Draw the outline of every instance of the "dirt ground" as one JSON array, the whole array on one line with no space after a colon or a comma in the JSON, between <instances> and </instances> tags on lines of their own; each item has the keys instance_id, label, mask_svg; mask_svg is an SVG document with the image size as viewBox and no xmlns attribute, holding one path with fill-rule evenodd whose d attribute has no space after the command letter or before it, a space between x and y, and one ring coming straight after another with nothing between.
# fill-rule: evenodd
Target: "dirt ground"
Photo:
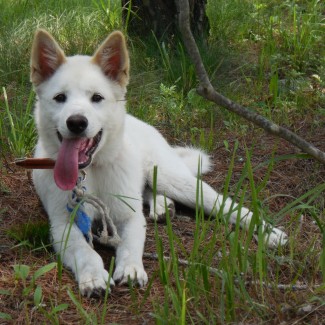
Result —
<instances>
[{"instance_id":1,"label":"dirt ground","mask_svg":"<svg viewBox=\"0 0 325 325\"><path fill-rule=\"evenodd\" d=\"M7 290L8 294L0 294L0 312L12 315L13 321L0 320L0 324L13 323L17 324L38 323L48 322L44 316L33 308L33 298L29 296L22 298L23 283L14 278L13 265L20 264L30 265L33 271L48 263L56 261L50 246L47 253L43 250L32 250L22 246L13 238L8 235L7 231L23 224L32 223L47 224L47 217L35 193L29 174L25 171L14 166L9 157L2 157L0 181L0 290ZM263 197L268 197L267 205L272 212L278 211L289 202L307 192L318 184L325 182L325 169L321 164L311 159L290 159L277 162L274 167L263 193ZM115 287L108 299L109 308L108 313L110 322L117 322L121 324L146 324L155 323L152 314L152 300L161 298L164 289L158 280L158 262L154 259L144 258L144 264L148 274L153 279L148 288L140 289L135 288L137 299L128 287ZM245 146L250 148L254 142L254 148L251 159L254 168L271 157L272 148L277 147L275 156L298 153L298 150L286 142L264 134L259 131L252 131L244 137L238 137L239 143L231 184L235 184L239 178L246 159ZM40 279L44 297L52 297L44 300L44 304L59 304L65 302L69 302L70 307L60 314L60 323L65 324L85 323L67 295L67 287L71 290L75 296L79 296L77 286L70 271L63 271L61 281L56 270L52 270ZM229 141L230 151L226 150L220 141L212 155L214 170L205 176L205 180L217 190L222 190L232 153L234 141ZM186 247L190 249L193 238L194 221L190 218L175 218L173 222L173 228ZM305 130L306 138L321 149L325 151L325 130ZM84 309L90 313L96 313L100 311L104 301L80 298ZM147 239L145 249L147 253L155 252L156 248L153 223L148 221ZM325 320L325 308L316 308L305 320L309 323L320 324ZM275 324L285 320L289 325L298 319L295 315L289 317L285 315L286 311L282 311L273 317ZM109 261L114 252L101 247L97 247L104 260L105 265L109 265ZM254 176L257 184L262 180L266 172L266 167L256 169ZM308 234L318 230L314 224L305 224L306 231L300 237L308 239ZM324 209L324 195L320 195L316 203ZM282 225L285 229L289 220L284 220ZM180 209L177 214L190 214ZM160 229L163 235L163 225L159 225ZM149 295L149 299L142 300L142 298Z\"/></svg>"}]
</instances>

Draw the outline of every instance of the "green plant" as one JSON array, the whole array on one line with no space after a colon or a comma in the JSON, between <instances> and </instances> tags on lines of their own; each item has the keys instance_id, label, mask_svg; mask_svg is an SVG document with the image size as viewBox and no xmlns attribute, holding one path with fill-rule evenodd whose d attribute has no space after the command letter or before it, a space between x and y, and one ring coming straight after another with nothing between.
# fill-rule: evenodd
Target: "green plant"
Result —
<instances>
[{"instance_id":1,"label":"green plant","mask_svg":"<svg viewBox=\"0 0 325 325\"><path fill-rule=\"evenodd\" d=\"M14 98L10 104L5 87L3 88L4 106L5 111L2 113L0 110L0 146L5 148L7 146L12 154L17 157L23 157L32 152L35 145L36 133L32 116L32 112L34 96L34 92L30 92L26 103L26 98ZM19 107L27 107L24 109Z\"/></svg>"},{"instance_id":2,"label":"green plant","mask_svg":"<svg viewBox=\"0 0 325 325\"><path fill-rule=\"evenodd\" d=\"M171 44L166 44L165 42L159 43L158 39L153 35L157 45L160 55L160 57L164 71L165 76L167 84L177 85L181 92L186 93L192 89L195 85L196 81L195 73L193 65L189 60L182 44L179 40L176 46Z\"/></svg>"},{"instance_id":3,"label":"green plant","mask_svg":"<svg viewBox=\"0 0 325 325\"><path fill-rule=\"evenodd\" d=\"M51 247L50 240L50 227L48 222L42 221L32 222L25 223L11 227L7 232L10 237L14 238L18 242L17 246L23 247L27 247L34 250L38 250L43 249L47 250L50 245Z\"/></svg>"},{"instance_id":4,"label":"green plant","mask_svg":"<svg viewBox=\"0 0 325 325\"><path fill-rule=\"evenodd\" d=\"M249 30L253 10L253 5L251 1L245 1L245 2L238 0L230 1L224 0L212 1L214 0L209 0L207 4L207 15L208 15L211 28L211 34L213 38L218 40L222 46L227 46L230 39L242 40L247 34ZM229 24L230 20L237 23Z\"/></svg>"},{"instance_id":5,"label":"green plant","mask_svg":"<svg viewBox=\"0 0 325 325\"><path fill-rule=\"evenodd\" d=\"M5 320L12 320L12 318L9 314L1 312L0 313L0 319Z\"/></svg>"},{"instance_id":6,"label":"green plant","mask_svg":"<svg viewBox=\"0 0 325 325\"><path fill-rule=\"evenodd\" d=\"M42 276L49 272L57 266L57 263L53 262L38 269L31 277L30 281L29 282L30 270L30 266L21 264L14 265L13 267L14 271L14 275L16 279L21 281L23 286L23 290L22 293L24 296L28 296L32 291L37 289L36 296L38 302L41 291L36 285L36 280Z\"/></svg>"},{"instance_id":7,"label":"green plant","mask_svg":"<svg viewBox=\"0 0 325 325\"><path fill-rule=\"evenodd\" d=\"M127 31L127 26L130 13L128 13L125 25L121 25L122 17L122 8L120 2L116 0L92 0L93 5L95 6L101 15L101 17L100 22L104 29L108 31L115 30L113 29L123 28Z\"/></svg>"},{"instance_id":8,"label":"green plant","mask_svg":"<svg viewBox=\"0 0 325 325\"><path fill-rule=\"evenodd\" d=\"M29 275L31 270L30 266L21 264L13 265L14 273L16 280L20 281L23 287L22 295L25 299L24 307L26 308L26 323L29 323L29 318L27 310L27 306L32 294L33 303L36 309L38 309L43 313L47 315L49 319L53 320L53 316L57 313L69 307L65 304L62 304L58 306L49 313L43 309L42 302L43 298L42 291L42 287L36 284L36 281L57 266L57 263L50 263L40 268L34 272L32 276Z\"/></svg>"},{"instance_id":9,"label":"green plant","mask_svg":"<svg viewBox=\"0 0 325 325\"><path fill-rule=\"evenodd\" d=\"M0 321L1 319L4 320L12 320L12 316L10 314L2 312L0 312ZM11 291L10 290L0 289L0 296L4 296L6 297L11 295Z\"/></svg>"},{"instance_id":10,"label":"green plant","mask_svg":"<svg viewBox=\"0 0 325 325\"><path fill-rule=\"evenodd\" d=\"M294 265L295 256L297 248L292 244L291 249L291 255L287 257L286 250L279 248L273 252L265 248L265 234L260 226L262 219L267 219L264 204L260 196L272 170L277 162L291 157L274 157L253 169L251 162L251 151L246 152L246 163L242 171L242 175L236 185L230 186L236 159L237 145L235 145L224 186L224 192L225 198L230 190L234 193L233 198L239 202L236 210L240 211L244 204L244 198L249 192L251 200L250 208L254 215L248 231L243 231L240 227L240 213L235 225L231 229L228 225L229 213L225 214L222 205L218 214L207 219L202 208L204 204L204 197L201 190L202 182L198 176L197 189L197 205L195 215L195 227L190 252L184 247L181 240L176 234L166 208L166 214L167 222L165 231L168 239L168 248L164 245L156 223L155 228L156 245L159 267L159 279L164 288L164 295L161 302L153 302L154 316L158 323L171 322L179 323L198 322L209 323L236 322L238 311L247 308L247 312L254 313L263 319L267 321L269 311L267 305L266 284L270 285L276 293L281 286L281 269ZM322 232L323 225L314 212L312 204L320 193L325 192L324 184L289 204L286 208L273 216L273 220L280 220L287 214L293 215L298 211L312 214ZM298 268L293 266L290 282L293 286L304 274L307 261L305 256ZM267 166L265 177L260 184L255 183L253 174L257 169ZM324 255L323 252L313 266L322 270L324 266ZM303 252L308 251L311 257L316 254L313 248L315 243L310 243ZM247 283L251 283L258 292L258 296L253 296ZM258 245L252 249L252 241L254 237L258 239ZM154 177L160 172L156 169ZM297 235L297 227L295 233L292 238ZM200 166L198 171L200 176Z\"/></svg>"}]
</instances>

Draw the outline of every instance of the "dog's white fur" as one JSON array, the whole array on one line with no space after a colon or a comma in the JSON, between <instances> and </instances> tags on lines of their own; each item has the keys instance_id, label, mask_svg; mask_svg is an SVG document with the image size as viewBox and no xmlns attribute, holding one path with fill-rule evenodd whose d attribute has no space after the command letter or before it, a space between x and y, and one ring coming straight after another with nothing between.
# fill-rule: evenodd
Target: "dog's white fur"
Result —
<instances>
[{"instance_id":1,"label":"dog's white fur","mask_svg":"<svg viewBox=\"0 0 325 325\"><path fill-rule=\"evenodd\" d=\"M97 195L108 207L122 241L116 250L116 264L113 279L122 283L127 282L129 277L141 286L146 284L148 280L142 261L146 229L146 221L143 214L143 199L150 204L150 217L157 218L165 213L165 195L168 207L172 210L174 200L192 208L196 206L197 174L199 156L202 162L202 172L207 172L211 166L208 155L198 149L171 147L156 129L126 113L124 98L129 77L129 59L124 37L120 32L113 32L98 49L93 57L83 56L66 57L53 38L45 30L38 30L35 35L32 51L31 66L31 78L38 97L35 114L39 137L34 157L44 157L57 158L60 145L57 131L65 138L72 138L76 136L67 127L67 119L71 116L84 116L88 121L88 126L81 136L92 138L102 129L102 138L90 164L87 168L86 188L88 192ZM68 192L58 188L53 179L53 170L34 170L33 177L35 187L50 218L52 236L55 250L61 254L64 264L74 272L82 294L89 296L99 294L106 289L109 276L98 253L89 246L81 232L74 223L69 231L69 213L66 208ZM215 214L222 207L224 214L230 215L230 222L235 223L240 212L240 225L247 230L253 214L245 208L238 212L237 205L229 199L225 199L207 184L203 182L204 211L208 214ZM269 246L273 247L286 242L286 234L277 228L272 228L265 240ZM152 190L154 166L158 166L156 213L154 215ZM67 99L63 104L54 100L55 95L63 93ZM94 102L90 99L93 94L99 94L104 98L99 102ZM114 194L123 195L133 210L118 199ZM87 209L91 218L95 218L92 209Z\"/></svg>"}]
</instances>

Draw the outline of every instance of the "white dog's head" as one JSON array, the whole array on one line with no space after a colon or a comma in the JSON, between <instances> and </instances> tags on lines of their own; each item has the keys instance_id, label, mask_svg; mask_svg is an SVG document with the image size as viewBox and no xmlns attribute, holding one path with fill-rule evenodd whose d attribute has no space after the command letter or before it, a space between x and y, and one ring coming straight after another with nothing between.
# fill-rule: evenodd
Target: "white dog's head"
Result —
<instances>
[{"instance_id":1,"label":"white dog's head","mask_svg":"<svg viewBox=\"0 0 325 325\"><path fill-rule=\"evenodd\" d=\"M110 141L115 145L122 136L125 116L124 99L129 78L129 59L125 40L123 34L117 31L110 34L92 57L79 55L67 58L52 36L43 30L38 30L35 35L31 57L31 80L35 88L38 99L35 112L36 121L41 144L49 155L56 160L54 171L54 177L57 185L64 190L72 189L75 185L78 175L78 169L84 168L90 165L96 155L96 161L100 164L102 150L109 150ZM112 146L110 154L114 156L114 151Z\"/></svg>"}]
</instances>

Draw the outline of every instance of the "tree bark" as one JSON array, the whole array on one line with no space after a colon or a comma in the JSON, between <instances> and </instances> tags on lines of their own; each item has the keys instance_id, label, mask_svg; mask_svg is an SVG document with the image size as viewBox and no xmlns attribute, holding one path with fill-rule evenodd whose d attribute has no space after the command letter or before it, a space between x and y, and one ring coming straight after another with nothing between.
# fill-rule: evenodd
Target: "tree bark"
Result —
<instances>
[{"instance_id":1,"label":"tree bark","mask_svg":"<svg viewBox=\"0 0 325 325\"><path fill-rule=\"evenodd\" d=\"M129 34L139 36L143 38L151 35L152 31L158 39L168 39L178 34L178 14L177 7L174 0L121 0L123 10L122 13L123 21L127 28ZM190 12L191 27L194 35L207 36L209 29L208 19L206 15L206 6L207 0L190 0L189 8Z\"/></svg>"},{"instance_id":2,"label":"tree bark","mask_svg":"<svg viewBox=\"0 0 325 325\"><path fill-rule=\"evenodd\" d=\"M197 76L199 80L198 93L203 97L243 117L258 126L262 128L267 132L273 135L283 138L314 158L324 164L325 164L325 153L320 150L308 142L291 131L270 121L264 117L249 109L242 106L217 92L213 87L211 83L203 63L197 46L190 28L190 9L188 0L177 0L179 11L179 27L182 35L183 41L187 49L189 55L195 67Z\"/></svg>"}]
</instances>

